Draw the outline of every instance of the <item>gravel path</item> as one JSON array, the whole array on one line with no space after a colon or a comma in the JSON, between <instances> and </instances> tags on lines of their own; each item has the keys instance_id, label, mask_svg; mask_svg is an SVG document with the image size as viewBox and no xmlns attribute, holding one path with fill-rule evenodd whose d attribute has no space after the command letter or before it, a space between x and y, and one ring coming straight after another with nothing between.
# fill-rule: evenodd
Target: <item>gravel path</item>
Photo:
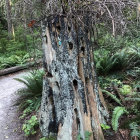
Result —
<instances>
[{"instance_id":1,"label":"gravel path","mask_svg":"<svg viewBox=\"0 0 140 140\"><path fill-rule=\"evenodd\" d=\"M18 99L18 95L15 94L15 92L19 89L24 86L24 85L13 79L13 78L22 77L20 76L27 74L24 72L20 72L18 73L6 76L1 76L0 79L0 140L27 140L24 136L22 131L21 133L21 125L19 120L18 117L17 111L18 107L14 105L16 100Z\"/></svg>"}]
</instances>

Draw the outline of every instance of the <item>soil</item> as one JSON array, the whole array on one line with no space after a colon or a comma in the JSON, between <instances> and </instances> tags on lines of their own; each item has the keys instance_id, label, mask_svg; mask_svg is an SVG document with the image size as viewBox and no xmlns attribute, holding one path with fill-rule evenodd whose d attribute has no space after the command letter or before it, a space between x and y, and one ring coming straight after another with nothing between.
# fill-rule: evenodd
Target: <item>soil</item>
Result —
<instances>
[{"instance_id":1,"label":"soil","mask_svg":"<svg viewBox=\"0 0 140 140\"><path fill-rule=\"evenodd\" d=\"M16 93L17 90L25 86L12 78L18 78L28 73L26 71L22 71L15 74L5 76L1 76L0 79L0 140L27 140L27 139L24 135L21 128L22 128L22 124L21 124L19 119L18 116L18 106L15 105L17 98L18 100L18 96Z\"/></svg>"}]
</instances>

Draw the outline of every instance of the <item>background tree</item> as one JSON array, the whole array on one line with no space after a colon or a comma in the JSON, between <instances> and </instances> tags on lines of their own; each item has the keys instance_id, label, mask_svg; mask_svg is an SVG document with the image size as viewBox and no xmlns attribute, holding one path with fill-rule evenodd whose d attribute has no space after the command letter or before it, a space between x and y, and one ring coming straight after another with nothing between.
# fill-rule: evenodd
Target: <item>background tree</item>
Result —
<instances>
[{"instance_id":1,"label":"background tree","mask_svg":"<svg viewBox=\"0 0 140 140\"><path fill-rule=\"evenodd\" d=\"M6 12L8 27L8 33L10 38L10 36L14 37L14 29L12 19L12 10L11 12L12 5L11 0L6 0Z\"/></svg>"}]
</instances>

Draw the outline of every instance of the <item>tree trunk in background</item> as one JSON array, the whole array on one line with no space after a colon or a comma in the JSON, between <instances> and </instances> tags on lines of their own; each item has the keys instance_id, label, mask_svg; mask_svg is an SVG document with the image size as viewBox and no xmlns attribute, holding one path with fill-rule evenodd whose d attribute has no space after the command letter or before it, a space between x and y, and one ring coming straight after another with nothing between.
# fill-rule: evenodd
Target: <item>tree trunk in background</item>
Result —
<instances>
[{"instance_id":1,"label":"tree trunk in background","mask_svg":"<svg viewBox=\"0 0 140 140\"><path fill-rule=\"evenodd\" d=\"M6 0L6 12L7 18L8 28L8 32L9 38L13 37L13 39L15 35L14 34L14 28L12 23L12 19L11 6L11 0Z\"/></svg>"},{"instance_id":2,"label":"tree trunk in background","mask_svg":"<svg viewBox=\"0 0 140 140\"><path fill-rule=\"evenodd\" d=\"M26 4L24 0L23 5L23 13L24 27L24 38L25 48L26 48L28 52L30 52L27 44L27 36L26 38L27 32L27 26L26 13Z\"/></svg>"},{"instance_id":3,"label":"tree trunk in background","mask_svg":"<svg viewBox=\"0 0 140 140\"><path fill-rule=\"evenodd\" d=\"M85 18L85 26L79 25L74 22L74 20L68 20L64 17L57 16L54 18L49 18L44 21L42 26L43 30L44 67L46 74L44 78L43 93L41 109L40 127L43 135L46 136L52 135L56 135L58 140L77 140L78 135L84 140L85 140L85 132L91 132L90 140L103 140L104 138L100 124L101 123L105 123L105 118L108 118L108 114L102 94L99 89L97 81L93 59L93 47L91 41L91 25L88 19L89 18Z\"/></svg>"}]
</instances>

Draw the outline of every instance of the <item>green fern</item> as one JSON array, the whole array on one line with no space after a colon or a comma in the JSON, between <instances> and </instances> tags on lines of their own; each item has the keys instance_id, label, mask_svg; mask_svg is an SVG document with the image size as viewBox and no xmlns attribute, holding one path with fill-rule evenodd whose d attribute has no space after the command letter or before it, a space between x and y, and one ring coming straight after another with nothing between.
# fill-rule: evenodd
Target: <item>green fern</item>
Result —
<instances>
[{"instance_id":1,"label":"green fern","mask_svg":"<svg viewBox=\"0 0 140 140\"><path fill-rule=\"evenodd\" d=\"M129 126L131 130L131 135L130 133L131 137L136 137L140 138L140 131L139 127L136 122L134 122L129 125Z\"/></svg>"},{"instance_id":2,"label":"green fern","mask_svg":"<svg viewBox=\"0 0 140 140\"><path fill-rule=\"evenodd\" d=\"M125 113L127 112L125 108L126 107L122 107L118 106L119 107L115 107L113 112L112 119L112 126L114 131L117 131L118 129L119 124L118 123L119 118Z\"/></svg>"},{"instance_id":3,"label":"green fern","mask_svg":"<svg viewBox=\"0 0 140 140\"><path fill-rule=\"evenodd\" d=\"M102 92L107 94L109 96L120 105L122 106L121 102L117 97L106 90L102 90Z\"/></svg>"},{"instance_id":4,"label":"green fern","mask_svg":"<svg viewBox=\"0 0 140 140\"><path fill-rule=\"evenodd\" d=\"M25 92L32 94L34 96L36 96L41 95L42 91L43 79L44 72L41 70L37 70L39 71L31 72L28 76L24 76L23 79L19 78L16 78L14 79L22 83L27 87L25 88L24 89L28 90ZM19 92L20 93L23 93L21 92L20 91L19 89Z\"/></svg>"},{"instance_id":5,"label":"green fern","mask_svg":"<svg viewBox=\"0 0 140 140\"><path fill-rule=\"evenodd\" d=\"M94 56L96 67L97 73L103 75L109 74L109 73L114 65L116 61L116 59L114 59L112 55L111 56L110 52L104 49L100 49L102 50L98 50L94 52Z\"/></svg>"},{"instance_id":6,"label":"green fern","mask_svg":"<svg viewBox=\"0 0 140 140\"><path fill-rule=\"evenodd\" d=\"M19 104L20 109L24 109L28 107L29 106L30 106L32 110L36 110L37 111L40 106L41 102L42 91L43 83L43 78L44 72L41 70L36 70L38 71L31 72L30 75L26 76L23 77L23 79L19 78L16 78L14 79L24 84L25 86L25 87L18 90L17 93L18 93L20 97L17 102L17 106Z\"/></svg>"},{"instance_id":7,"label":"green fern","mask_svg":"<svg viewBox=\"0 0 140 140\"><path fill-rule=\"evenodd\" d=\"M125 98L125 101L135 101L140 102L140 98Z\"/></svg>"},{"instance_id":8,"label":"green fern","mask_svg":"<svg viewBox=\"0 0 140 140\"><path fill-rule=\"evenodd\" d=\"M132 87L128 85L123 85L120 89L120 94L124 95L128 95L132 94Z\"/></svg>"}]
</instances>

